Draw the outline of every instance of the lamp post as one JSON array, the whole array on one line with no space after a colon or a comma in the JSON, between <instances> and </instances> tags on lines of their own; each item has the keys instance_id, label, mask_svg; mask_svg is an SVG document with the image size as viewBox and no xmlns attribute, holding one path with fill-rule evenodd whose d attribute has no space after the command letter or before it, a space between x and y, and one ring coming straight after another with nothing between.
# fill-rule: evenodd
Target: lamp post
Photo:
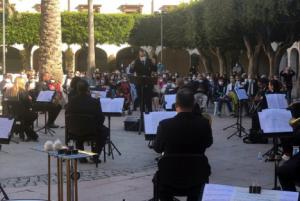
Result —
<instances>
[{"instance_id":1,"label":"lamp post","mask_svg":"<svg viewBox=\"0 0 300 201\"><path fill-rule=\"evenodd\" d=\"M3 43L2 46L3 50L2 48L3 56L2 54L3 58L2 66L3 74L7 73L6 72L6 43L5 39L6 41L5 35L6 31L5 30L5 6L6 8L5 4L5 0L2 0L2 22L3 20L2 25L3 32L2 34L3 38L2 36Z\"/></svg>"},{"instance_id":2,"label":"lamp post","mask_svg":"<svg viewBox=\"0 0 300 201\"><path fill-rule=\"evenodd\" d=\"M161 59L160 57L161 61L161 64L163 64L163 11L161 11L161 42L160 40L161 44Z\"/></svg>"}]
</instances>

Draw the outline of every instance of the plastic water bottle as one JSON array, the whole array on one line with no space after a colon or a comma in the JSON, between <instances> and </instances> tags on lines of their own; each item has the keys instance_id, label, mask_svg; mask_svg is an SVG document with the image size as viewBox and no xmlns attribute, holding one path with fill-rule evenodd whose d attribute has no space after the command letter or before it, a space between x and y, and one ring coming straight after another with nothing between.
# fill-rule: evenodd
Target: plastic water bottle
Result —
<instances>
[{"instance_id":1,"label":"plastic water bottle","mask_svg":"<svg viewBox=\"0 0 300 201\"><path fill-rule=\"evenodd\" d=\"M261 152L259 152L257 158L258 161L263 161L263 157Z\"/></svg>"}]
</instances>

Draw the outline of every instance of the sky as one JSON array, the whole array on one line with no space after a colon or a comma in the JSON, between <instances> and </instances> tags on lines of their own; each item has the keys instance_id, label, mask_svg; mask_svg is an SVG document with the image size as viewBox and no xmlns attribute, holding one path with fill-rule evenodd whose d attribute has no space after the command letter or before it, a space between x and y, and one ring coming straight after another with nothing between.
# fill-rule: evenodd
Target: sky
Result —
<instances>
[{"instance_id":1,"label":"sky","mask_svg":"<svg viewBox=\"0 0 300 201\"><path fill-rule=\"evenodd\" d=\"M102 5L101 9L101 13L120 13L120 9L119 11L118 8L119 6L125 4L139 4L144 5L143 10L143 14L147 14L151 13L151 0L94 0L94 4L100 4ZM32 12L36 11L32 8L35 4L40 4L41 0L10 0L10 3L12 3L16 4L16 10L23 12L27 11ZM164 5L175 5L184 2L189 2L189 0L154 0L154 11L158 11L161 6ZM80 4L87 4L87 0L71 0L71 10L76 10L75 8ZM60 0L61 4L61 9L63 10L67 10L67 5L68 0Z\"/></svg>"}]
</instances>

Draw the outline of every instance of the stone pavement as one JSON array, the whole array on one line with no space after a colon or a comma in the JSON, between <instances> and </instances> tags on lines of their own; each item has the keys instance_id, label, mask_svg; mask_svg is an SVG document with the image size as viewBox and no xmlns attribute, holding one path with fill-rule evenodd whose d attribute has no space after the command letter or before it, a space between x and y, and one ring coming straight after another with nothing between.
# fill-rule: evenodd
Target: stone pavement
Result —
<instances>
[{"instance_id":1,"label":"stone pavement","mask_svg":"<svg viewBox=\"0 0 300 201\"><path fill-rule=\"evenodd\" d=\"M152 193L152 185L151 180L156 168L156 164L154 159L158 156L153 150L149 149L143 135L139 135L135 132L126 132L123 128L123 122L126 117L112 117L112 140L123 154L120 156L115 152L115 159L108 158L106 163L101 163L98 168L91 164L80 164L79 169L81 174L81 178L79 184L80 193L79 194L80 200L86 200L121 201L124 199L127 201L139 201L151 199ZM262 162L256 158L259 152L263 153L271 148L271 144L265 145L255 145L243 144L240 138L234 137L229 140L226 139L235 129L229 129L223 132L223 128L234 123L235 119L231 117L213 117L213 126L214 144L206 151L212 168L211 183L215 183L231 185L248 186L254 182L258 183L264 188L270 189L273 185L274 164ZM58 138L64 141L64 128L58 128L55 136L40 134L39 142L21 142L18 144L12 143L8 145L3 145L0 155L0 181L5 188L10 198L47 198L47 158L45 154L32 149L41 145L47 140L54 140ZM56 176L54 173L52 179L53 199L55 199L56 187L55 188ZM250 118L243 118L244 126L249 129L250 123ZM63 126L64 122L63 112L57 121L59 125ZM55 162L52 162L52 169L55 173ZM40 125L42 121L43 116L41 115Z\"/></svg>"}]
</instances>

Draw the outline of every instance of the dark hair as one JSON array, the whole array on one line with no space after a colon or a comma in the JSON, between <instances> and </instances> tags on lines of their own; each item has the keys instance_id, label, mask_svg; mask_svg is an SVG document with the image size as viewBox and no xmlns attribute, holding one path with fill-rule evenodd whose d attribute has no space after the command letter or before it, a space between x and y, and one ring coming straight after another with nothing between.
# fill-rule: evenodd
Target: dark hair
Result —
<instances>
[{"instance_id":1,"label":"dark hair","mask_svg":"<svg viewBox=\"0 0 300 201\"><path fill-rule=\"evenodd\" d=\"M194 95L193 91L189 88L188 87L184 87L180 89L179 89L176 96L176 105L180 107L187 108L191 108L191 110L194 106Z\"/></svg>"},{"instance_id":2,"label":"dark hair","mask_svg":"<svg viewBox=\"0 0 300 201\"><path fill-rule=\"evenodd\" d=\"M76 90L78 94L86 94L89 90L89 85L87 81L86 80L82 80L82 79L78 81L76 86Z\"/></svg>"},{"instance_id":3,"label":"dark hair","mask_svg":"<svg viewBox=\"0 0 300 201\"><path fill-rule=\"evenodd\" d=\"M276 92L280 92L281 86L280 82L277 80L273 80L275 79L271 80L270 81L270 85L273 86L273 91Z\"/></svg>"},{"instance_id":4,"label":"dark hair","mask_svg":"<svg viewBox=\"0 0 300 201\"><path fill-rule=\"evenodd\" d=\"M76 77L72 78L72 79L70 83L70 86L72 89L76 89L77 85L77 83L82 79L79 77Z\"/></svg>"}]
</instances>

